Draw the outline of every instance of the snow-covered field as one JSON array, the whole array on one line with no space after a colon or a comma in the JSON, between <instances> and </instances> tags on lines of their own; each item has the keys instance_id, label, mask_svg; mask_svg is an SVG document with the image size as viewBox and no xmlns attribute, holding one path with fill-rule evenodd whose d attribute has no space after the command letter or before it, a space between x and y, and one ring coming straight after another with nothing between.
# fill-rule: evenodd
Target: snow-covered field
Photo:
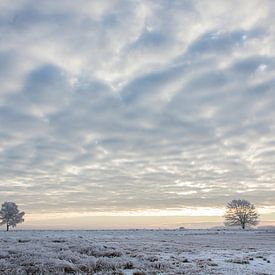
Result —
<instances>
[{"instance_id":1,"label":"snow-covered field","mask_svg":"<svg viewBox=\"0 0 275 275\"><path fill-rule=\"evenodd\" d=\"M137 275L146 274L261 274L275 274L275 231L269 230L233 231L213 230L126 230L104 231L20 231L0 232L0 274L133 274Z\"/></svg>"}]
</instances>

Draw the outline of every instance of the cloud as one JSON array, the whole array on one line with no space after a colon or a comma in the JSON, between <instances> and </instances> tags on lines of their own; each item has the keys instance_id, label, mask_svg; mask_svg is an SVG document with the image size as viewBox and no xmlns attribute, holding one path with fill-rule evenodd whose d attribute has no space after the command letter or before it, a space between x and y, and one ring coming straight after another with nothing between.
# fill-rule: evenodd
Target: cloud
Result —
<instances>
[{"instance_id":1,"label":"cloud","mask_svg":"<svg viewBox=\"0 0 275 275\"><path fill-rule=\"evenodd\" d=\"M30 212L60 212L154 210L174 210L186 207L221 207L231 198L244 197L261 206L274 206L273 198L275 194L273 169L274 165L275 104L274 83L274 33L271 1L251 1L245 5L232 1L122 1L102 2L48 1L38 6L34 1L26 0L15 3L0 3L0 28L2 43L0 49L0 78L1 82L0 109L0 200L15 200Z\"/></svg>"}]
</instances>

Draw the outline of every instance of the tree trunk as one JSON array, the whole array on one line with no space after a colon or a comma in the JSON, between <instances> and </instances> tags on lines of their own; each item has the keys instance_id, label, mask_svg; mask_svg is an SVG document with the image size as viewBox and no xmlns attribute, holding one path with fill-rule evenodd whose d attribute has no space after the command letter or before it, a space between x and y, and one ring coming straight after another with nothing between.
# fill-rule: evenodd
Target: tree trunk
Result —
<instances>
[{"instance_id":1,"label":"tree trunk","mask_svg":"<svg viewBox=\"0 0 275 275\"><path fill-rule=\"evenodd\" d=\"M242 228L244 231L245 227L245 223L242 224Z\"/></svg>"},{"instance_id":2,"label":"tree trunk","mask_svg":"<svg viewBox=\"0 0 275 275\"><path fill-rule=\"evenodd\" d=\"M6 231L9 231L9 224L7 222L7 227Z\"/></svg>"}]
</instances>

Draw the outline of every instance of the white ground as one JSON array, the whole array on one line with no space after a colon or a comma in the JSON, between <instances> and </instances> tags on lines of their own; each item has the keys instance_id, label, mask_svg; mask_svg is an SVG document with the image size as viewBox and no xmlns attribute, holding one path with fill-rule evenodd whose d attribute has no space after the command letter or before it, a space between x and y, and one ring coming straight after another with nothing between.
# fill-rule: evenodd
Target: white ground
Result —
<instances>
[{"instance_id":1,"label":"white ground","mask_svg":"<svg viewBox=\"0 0 275 275\"><path fill-rule=\"evenodd\" d=\"M275 231L269 230L233 231L211 230L117 230L115 231L20 231L0 232L0 274L108 274L199 274L275 274Z\"/></svg>"}]
</instances>

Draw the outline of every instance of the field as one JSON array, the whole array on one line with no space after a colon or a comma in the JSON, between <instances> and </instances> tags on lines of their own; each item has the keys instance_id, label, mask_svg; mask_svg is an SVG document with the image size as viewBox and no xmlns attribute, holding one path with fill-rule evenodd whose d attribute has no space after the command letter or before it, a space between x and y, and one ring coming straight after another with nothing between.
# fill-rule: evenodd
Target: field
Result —
<instances>
[{"instance_id":1,"label":"field","mask_svg":"<svg viewBox=\"0 0 275 275\"><path fill-rule=\"evenodd\" d=\"M249 230L244 232L236 230L211 230L136 230L64 231L0 231L0 274L122 274L133 274L137 275L146 274L268 274L275 274L275 231L269 230Z\"/></svg>"}]
</instances>

